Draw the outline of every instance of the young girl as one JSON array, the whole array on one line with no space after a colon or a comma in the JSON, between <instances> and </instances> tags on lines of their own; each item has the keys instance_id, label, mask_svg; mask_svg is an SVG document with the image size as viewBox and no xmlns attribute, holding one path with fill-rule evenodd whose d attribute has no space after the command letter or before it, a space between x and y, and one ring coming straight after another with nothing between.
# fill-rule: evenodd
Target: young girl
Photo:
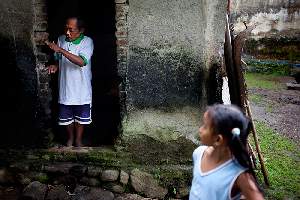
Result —
<instances>
[{"instance_id":1,"label":"young girl","mask_svg":"<svg viewBox=\"0 0 300 200\"><path fill-rule=\"evenodd\" d=\"M204 114L203 123L199 130L200 139L203 146L198 147L193 153L193 160L194 164L192 185L189 197L190 200L219 200L240 199L241 194L248 200L259 200L264 199L257 185L254 172L252 168L251 161L247 149L247 137L249 133L249 121L239 109L232 105L223 105L220 104L209 107Z\"/></svg>"}]
</instances>

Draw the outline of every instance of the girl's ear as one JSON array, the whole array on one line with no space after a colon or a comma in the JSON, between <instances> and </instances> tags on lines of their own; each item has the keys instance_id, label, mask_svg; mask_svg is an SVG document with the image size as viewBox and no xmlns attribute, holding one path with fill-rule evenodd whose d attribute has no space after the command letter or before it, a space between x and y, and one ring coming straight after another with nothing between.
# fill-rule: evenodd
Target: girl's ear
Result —
<instances>
[{"instance_id":1,"label":"girl's ear","mask_svg":"<svg viewBox=\"0 0 300 200\"><path fill-rule=\"evenodd\" d=\"M216 137L215 141L214 146L219 146L223 144L224 143L224 139L223 135L219 134L216 136Z\"/></svg>"}]
</instances>

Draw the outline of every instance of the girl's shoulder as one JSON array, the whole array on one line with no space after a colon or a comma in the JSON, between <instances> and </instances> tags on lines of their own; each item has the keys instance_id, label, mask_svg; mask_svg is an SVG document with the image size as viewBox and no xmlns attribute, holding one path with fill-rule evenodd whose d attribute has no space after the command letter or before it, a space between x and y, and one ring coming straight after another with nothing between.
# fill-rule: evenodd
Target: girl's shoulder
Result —
<instances>
[{"instance_id":1,"label":"girl's shoulder","mask_svg":"<svg viewBox=\"0 0 300 200\"><path fill-rule=\"evenodd\" d=\"M208 147L209 146L202 145L198 147L194 150L193 155L193 160L197 159L197 158L201 157L201 156L203 153Z\"/></svg>"}]
</instances>

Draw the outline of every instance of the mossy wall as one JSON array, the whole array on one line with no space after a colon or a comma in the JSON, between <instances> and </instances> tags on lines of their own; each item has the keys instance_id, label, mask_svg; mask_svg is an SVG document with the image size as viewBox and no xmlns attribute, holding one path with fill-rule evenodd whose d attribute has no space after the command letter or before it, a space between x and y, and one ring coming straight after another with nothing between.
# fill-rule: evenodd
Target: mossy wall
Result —
<instances>
[{"instance_id":1,"label":"mossy wall","mask_svg":"<svg viewBox=\"0 0 300 200\"><path fill-rule=\"evenodd\" d=\"M285 37L276 38L269 37L265 37L267 38L255 39L248 39L245 44L244 53L255 56L256 58L261 59L271 59L288 60L294 62L300 61L300 39L296 37L291 38Z\"/></svg>"},{"instance_id":2,"label":"mossy wall","mask_svg":"<svg viewBox=\"0 0 300 200\"><path fill-rule=\"evenodd\" d=\"M279 0L253 0L249 1L240 0L236 1L231 1L231 21L234 25L234 29L236 34L245 29L244 21L248 26L256 24L256 28L251 32L251 36L246 42L244 50L245 53L254 56L259 59L273 59L288 60L294 62L300 61L300 53L299 43L300 33L300 17L299 13L300 9L300 2L292 0L285 1Z\"/></svg>"},{"instance_id":3,"label":"mossy wall","mask_svg":"<svg viewBox=\"0 0 300 200\"><path fill-rule=\"evenodd\" d=\"M154 137L158 136L166 139L170 137L183 135L192 138L196 135L203 110L208 103L208 95L207 88L214 90L208 83L210 76L209 72L212 65L216 60L223 45L225 21L226 1L192 0L188 1L182 0L171 0L165 1L157 0L149 1L129 0L128 25L128 42L129 48L126 75L126 102L127 114L124 119L123 124L123 130L124 134L148 134Z\"/></svg>"},{"instance_id":4,"label":"mossy wall","mask_svg":"<svg viewBox=\"0 0 300 200\"><path fill-rule=\"evenodd\" d=\"M37 77L34 53L32 42L33 20L33 2L30 0L0 0L0 38L1 70L1 84L0 82L2 100L1 117L1 121L3 125L0 145L14 145L18 143L22 145L25 144L34 143L37 135L35 133L35 120L37 101Z\"/></svg>"},{"instance_id":5,"label":"mossy wall","mask_svg":"<svg viewBox=\"0 0 300 200\"><path fill-rule=\"evenodd\" d=\"M150 1L128 0L128 45L129 49L125 67L125 72L122 76L125 87L126 99L125 103L126 113L123 122L123 129L125 134L143 131L147 133L164 133L160 135L176 134L179 136L183 135L193 138L197 133L203 110L208 103L213 101L208 90L217 90L218 85L208 85L216 77L210 70L212 66L219 62L218 56L223 47L224 35L226 2L219 0L215 1L203 0L156 0ZM5 99L8 106L3 111L2 116L8 116L4 123L11 127L11 141L2 140L4 144L15 144L14 138L18 138L22 145L28 143L22 140L27 138L34 144L43 144L36 139L43 139L44 135L38 132L45 127L37 126L37 122L43 117L38 110L40 106L39 88L41 79L47 84L46 76L40 77L37 67L35 40L35 23L36 8L45 14L45 5L40 3L45 1L14 0L10 1L0 0L0 23L1 51L7 59L3 64L4 73L6 77L14 77L7 81L3 81L2 85L4 93L8 95ZM37 34L41 43L44 35ZM40 56L47 60L47 55L41 54ZM133 132L132 127L140 127ZM46 21L43 25L43 32L46 25ZM46 69L41 67L40 71Z\"/></svg>"},{"instance_id":6,"label":"mossy wall","mask_svg":"<svg viewBox=\"0 0 300 200\"><path fill-rule=\"evenodd\" d=\"M299 1L289 0L284 1L280 0L253 0L249 1L241 0L231 1L231 20L235 27L235 31L239 32L245 29L243 22L245 22L249 25L252 24L256 24L256 28L251 33L258 38L269 36L280 36L284 35L290 37L294 37L295 35L299 35L300 31L299 25L300 21L300 14L299 16L300 5Z\"/></svg>"}]
</instances>

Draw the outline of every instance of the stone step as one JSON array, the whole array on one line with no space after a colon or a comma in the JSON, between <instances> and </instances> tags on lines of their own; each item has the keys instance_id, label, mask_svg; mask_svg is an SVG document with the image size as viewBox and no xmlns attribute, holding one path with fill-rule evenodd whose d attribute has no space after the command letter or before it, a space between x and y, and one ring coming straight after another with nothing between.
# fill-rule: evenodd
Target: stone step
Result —
<instances>
[{"instance_id":1,"label":"stone step","mask_svg":"<svg viewBox=\"0 0 300 200\"><path fill-rule=\"evenodd\" d=\"M292 90L300 90L300 84L292 83L286 83L287 89Z\"/></svg>"}]
</instances>

